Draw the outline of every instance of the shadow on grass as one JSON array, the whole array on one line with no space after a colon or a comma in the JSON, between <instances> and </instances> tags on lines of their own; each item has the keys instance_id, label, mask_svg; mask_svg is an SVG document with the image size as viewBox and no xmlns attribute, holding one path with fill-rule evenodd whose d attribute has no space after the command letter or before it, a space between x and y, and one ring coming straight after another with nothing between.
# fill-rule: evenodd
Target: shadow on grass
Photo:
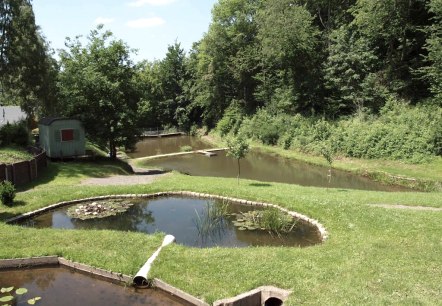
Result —
<instances>
[{"instance_id":1,"label":"shadow on grass","mask_svg":"<svg viewBox=\"0 0 442 306\"><path fill-rule=\"evenodd\" d=\"M251 183L250 186L257 187L270 187L273 185L266 183Z\"/></svg>"},{"instance_id":2,"label":"shadow on grass","mask_svg":"<svg viewBox=\"0 0 442 306\"><path fill-rule=\"evenodd\" d=\"M18 187L17 190L23 192L41 185L47 184L59 177L63 177L75 179L81 177L86 177L101 178L117 174L121 175L133 173L132 168L126 163L122 161L99 157L92 161L80 161L76 160L64 161L48 161L48 167L42 171L37 179L27 184Z\"/></svg>"},{"instance_id":3,"label":"shadow on grass","mask_svg":"<svg viewBox=\"0 0 442 306\"><path fill-rule=\"evenodd\" d=\"M19 215L20 214L16 214L8 212L0 212L0 221L3 222Z\"/></svg>"}]
</instances>

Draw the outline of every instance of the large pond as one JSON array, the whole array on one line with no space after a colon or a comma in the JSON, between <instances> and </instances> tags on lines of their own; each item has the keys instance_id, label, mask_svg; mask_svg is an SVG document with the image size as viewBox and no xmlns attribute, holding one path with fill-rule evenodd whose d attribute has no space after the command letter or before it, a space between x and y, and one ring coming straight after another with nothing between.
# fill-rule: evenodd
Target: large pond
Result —
<instances>
[{"instance_id":1,"label":"large pond","mask_svg":"<svg viewBox=\"0 0 442 306\"><path fill-rule=\"evenodd\" d=\"M36 297L42 298L34 304L38 305L59 306L98 305L111 305L120 306L130 305L134 306L149 305L169 305L173 306L184 305L191 305L185 302L176 300L171 296L163 292L151 289L145 290L136 289L131 287L125 287L114 284L63 268L53 267L55 268L42 268L10 270L0 270L0 287L14 287L13 295L15 300L1 304L22 305L29 305L27 301ZM23 288L28 289L26 293L22 295L15 294L16 288ZM0 297L8 295L1 293Z\"/></svg>"},{"instance_id":2,"label":"large pond","mask_svg":"<svg viewBox=\"0 0 442 306\"><path fill-rule=\"evenodd\" d=\"M252 150L240 161L241 171L241 178L249 179L268 182L275 182L295 184L306 186L311 186L337 188L385 191L406 191L406 188L381 184L364 177L358 176L344 171L332 170L330 180L328 176L328 168L311 165L306 163L269 154L264 153L256 150ZM227 157L225 152L218 152L216 156L208 157L201 154L193 154L150 159L144 162L144 166L168 170L174 170L194 176L232 177L237 177L237 160Z\"/></svg>"},{"instance_id":3,"label":"large pond","mask_svg":"<svg viewBox=\"0 0 442 306\"><path fill-rule=\"evenodd\" d=\"M245 229L234 225L240 215L259 208L250 206L228 203L218 200L176 197L144 199L129 199L134 204L126 212L104 218L97 218L84 220L69 217L67 213L68 207L64 207L38 216L25 221L24 225L39 228L47 228L45 227L72 229L108 229L126 231L134 231L146 233L154 233L158 231L174 235L177 243L194 247L212 247L216 246L229 247L268 246L309 246L321 242L321 238L317 228L299 221L289 234L272 234L265 230L258 229L252 230ZM217 218L215 226L210 226L213 222L213 210L221 207L227 211L221 218Z\"/></svg>"},{"instance_id":4,"label":"large pond","mask_svg":"<svg viewBox=\"0 0 442 306\"><path fill-rule=\"evenodd\" d=\"M159 155L179 152L185 147L190 147L194 150L199 150L213 147L211 145L201 140L200 138L196 137L181 135L183 136L165 137L149 137L137 143L134 152L128 152L127 155L132 158L137 158L141 157Z\"/></svg>"}]
</instances>

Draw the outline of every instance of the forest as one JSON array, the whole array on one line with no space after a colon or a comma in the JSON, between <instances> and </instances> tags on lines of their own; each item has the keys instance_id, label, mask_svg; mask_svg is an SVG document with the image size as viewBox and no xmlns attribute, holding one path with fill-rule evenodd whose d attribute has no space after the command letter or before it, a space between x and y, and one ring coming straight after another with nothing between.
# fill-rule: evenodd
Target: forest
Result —
<instances>
[{"instance_id":1,"label":"forest","mask_svg":"<svg viewBox=\"0 0 442 306\"><path fill-rule=\"evenodd\" d=\"M58 59L36 24L31 0L3 0L0 5L0 104L20 105L31 119L47 116L64 116L78 118L84 123L90 138L108 148L114 157L118 147L131 148L144 128L177 128L190 132L214 130L222 136L239 133L262 143L319 155L393 159L419 163L442 154L442 0L219 0L212 10L212 20L205 34L187 53L178 41L172 42L162 60L134 62L131 58L133 51L128 45L101 26L91 30L86 43L78 38L66 39L66 48L58 52Z\"/></svg>"}]
</instances>

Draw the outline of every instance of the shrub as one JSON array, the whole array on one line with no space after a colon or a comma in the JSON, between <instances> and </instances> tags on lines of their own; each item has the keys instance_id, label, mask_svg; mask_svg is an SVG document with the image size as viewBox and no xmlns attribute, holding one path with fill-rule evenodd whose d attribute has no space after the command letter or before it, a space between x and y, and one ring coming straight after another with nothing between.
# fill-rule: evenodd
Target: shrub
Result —
<instances>
[{"instance_id":1,"label":"shrub","mask_svg":"<svg viewBox=\"0 0 442 306\"><path fill-rule=\"evenodd\" d=\"M10 124L8 123L0 129L0 142L2 146L15 145L23 147L28 146L30 137L27 130L25 122L19 122L21 123Z\"/></svg>"},{"instance_id":2,"label":"shrub","mask_svg":"<svg viewBox=\"0 0 442 306\"><path fill-rule=\"evenodd\" d=\"M7 205L12 205L15 197L15 188L13 184L11 182L7 181L4 181L0 183L0 196L2 204Z\"/></svg>"}]
</instances>

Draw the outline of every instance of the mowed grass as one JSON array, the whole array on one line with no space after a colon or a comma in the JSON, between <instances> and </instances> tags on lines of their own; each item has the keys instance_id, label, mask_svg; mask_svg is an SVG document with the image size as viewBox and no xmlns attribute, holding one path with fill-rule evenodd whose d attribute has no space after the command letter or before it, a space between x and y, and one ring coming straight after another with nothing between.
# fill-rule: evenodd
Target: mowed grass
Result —
<instances>
[{"instance_id":1,"label":"mowed grass","mask_svg":"<svg viewBox=\"0 0 442 306\"><path fill-rule=\"evenodd\" d=\"M31 160L33 158L32 154L29 153L22 149L17 148L13 147L3 147L1 148L0 149L0 164L10 164L18 162L27 160Z\"/></svg>"},{"instance_id":2,"label":"mowed grass","mask_svg":"<svg viewBox=\"0 0 442 306\"><path fill-rule=\"evenodd\" d=\"M383 304L406 305L438 305L442 299L441 283L442 275L442 211L401 210L375 207L370 204L442 207L442 193L427 193L415 192L395 193L304 187L292 185L241 180L239 187L235 179L192 177L175 173L148 185L124 186L79 186L79 182L85 177L96 177L126 173L125 169L120 164L101 162L100 164L88 163L73 163L51 164L48 170L49 175L42 179L42 184L32 186L17 195L18 206L10 208L0 205L0 219L4 220L14 215L39 208L59 201L106 194L145 193L184 190L223 195L273 203L307 215L318 220L326 227L330 236L326 242L317 246L305 248L266 247L195 249L174 244L165 248L153 266L150 276L159 278L208 302L235 295L263 285L272 285L293 291L287 305L330 305L355 304L376 305ZM130 232L41 229L31 229L0 223L0 258L11 258L50 255L60 255L72 260L122 273L134 275L161 242L163 234L148 235Z\"/></svg>"}]
</instances>

